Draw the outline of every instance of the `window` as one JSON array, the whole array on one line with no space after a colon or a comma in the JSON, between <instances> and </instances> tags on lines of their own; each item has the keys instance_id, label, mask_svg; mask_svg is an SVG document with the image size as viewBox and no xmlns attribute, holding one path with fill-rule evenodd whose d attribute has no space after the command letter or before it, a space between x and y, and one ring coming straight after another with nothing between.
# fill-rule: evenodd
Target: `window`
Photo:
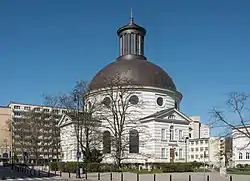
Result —
<instances>
[{"instance_id":1,"label":"window","mask_svg":"<svg viewBox=\"0 0 250 181\"><path fill-rule=\"evenodd\" d=\"M128 53L128 36L130 35L126 34L124 36L124 55L127 55Z\"/></svg>"},{"instance_id":2,"label":"window","mask_svg":"<svg viewBox=\"0 0 250 181\"><path fill-rule=\"evenodd\" d=\"M15 109L20 109L20 106L15 105L14 108Z\"/></svg>"},{"instance_id":3,"label":"window","mask_svg":"<svg viewBox=\"0 0 250 181\"><path fill-rule=\"evenodd\" d=\"M64 114L68 112L66 110L62 110L63 115Z\"/></svg>"},{"instance_id":4,"label":"window","mask_svg":"<svg viewBox=\"0 0 250 181\"><path fill-rule=\"evenodd\" d=\"M199 157L199 155L195 155L195 158L198 159Z\"/></svg>"},{"instance_id":5,"label":"window","mask_svg":"<svg viewBox=\"0 0 250 181\"><path fill-rule=\"evenodd\" d=\"M161 129L161 140L166 140L166 136L165 138L166 134L166 129Z\"/></svg>"},{"instance_id":6,"label":"window","mask_svg":"<svg viewBox=\"0 0 250 181\"><path fill-rule=\"evenodd\" d=\"M130 38L130 43L131 47L130 45L131 51L130 49L131 54L135 54L135 36L132 32L132 34L130 34L131 40Z\"/></svg>"},{"instance_id":7,"label":"window","mask_svg":"<svg viewBox=\"0 0 250 181\"><path fill-rule=\"evenodd\" d=\"M200 144L203 144L203 140L200 140Z\"/></svg>"},{"instance_id":8,"label":"window","mask_svg":"<svg viewBox=\"0 0 250 181\"><path fill-rule=\"evenodd\" d=\"M249 152L246 152L246 159L249 159Z\"/></svg>"},{"instance_id":9,"label":"window","mask_svg":"<svg viewBox=\"0 0 250 181\"><path fill-rule=\"evenodd\" d=\"M111 153L111 136L109 131L105 131L103 134L103 151L104 155L106 153Z\"/></svg>"},{"instance_id":10,"label":"window","mask_svg":"<svg viewBox=\"0 0 250 181\"><path fill-rule=\"evenodd\" d=\"M167 149L163 148L161 150L161 158L166 158L165 152L166 154L166 150Z\"/></svg>"},{"instance_id":11,"label":"window","mask_svg":"<svg viewBox=\"0 0 250 181\"><path fill-rule=\"evenodd\" d=\"M105 97L102 102L105 106L109 107L111 102L110 98L109 97Z\"/></svg>"},{"instance_id":12,"label":"window","mask_svg":"<svg viewBox=\"0 0 250 181\"><path fill-rule=\"evenodd\" d=\"M140 35L136 34L136 40L135 38L136 44L136 53L135 54L139 55L140 53L140 43L139 36Z\"/></svg>"},{"instance_id":13,"label":"window","mask_svg":"<svg viewBox=\"0 0 250 181\"><path fill-rule=\"evenodd\" d=\"M203 158L203 154L202 155L201 153L200 158Z\"/></svg>"},{"instance_id":14,"label":"window","mask_svg":"<svg viewBox=\"0 0 250 181\"><path fill-rule=\"evenodd\" d=\"M132 95L129 100L130 103L134 105L138 104L139 100L138 96L134 95Z\"/></svg>"},{"instance_id":15,"label":"window","mask_svg":"<svg viewBox=\"0 0 250 181\"><path fill-rule=\"evenodd\" d=\"M205 144L208 144L208 140L205 140Z\"/></svg>"},{"instance_id":16,"label":"window","mask_svg":"<svg viewBox=\"0 0 250 181\"><path fill-rule=\"evenodd\" d=\"M49 109L44 109L44 112L48 113L49 111Z\"/></svg>"},{"instance_id":17,"label":"window","mask_svg":"<svg viewBox=\"0 0 250 181\"><path fill-rule=\"evenodd\" d=\"M52 113L57 114L59 113L59 110L54 109L53 111L52 109Z\"/></svg>"},{"instance_id":18,"label":"window","mask_svg":"<svg viewBox=\"0 0 250 181\"><path fill-rule=\"evenodd\" d=\"M179 149L179 157L180 159L183 158L183 153L182 155L183 151L182 149Z\"/></svg>"},{"instance_id":19,"label":"window","mask_svg":"<svg viewBox=\"0 0 250 181\"><path fill-rule=\"evenodd\" d=\"M239 153L239 159L242 159L243 155L242 157L242 153Z\"/></svg>"},{"instance_id":20,"label":"window","mask_svg":"<svg viewBox=\"0 0 250 181\"><path fill-rule=\"evenodd\" d=\"M38 107L34 108L34 111L40 111L40 108L36 108Z\"/></svg>"},{"instance_id":21,"label":"window","mask_svg":"<svg viewBox=\"0 0 250 181\"><path fill-rule=\"evenodd\" d=\"M203 151L204 150L203 147L200 147L200 151Z\"/></svg>"},{"instance_id":22,"label":"window","mask_svg":"<svg viewBox=\"0 0 250 181\"><path fill-rule=\"evenodd\" d=\"M158 106L162 106L163 104L163 98L162 97L158 97L157 100L157 102Z\"/></svg>"},{"instance_id":23,"label":"window","mask_svg":"<svg viewBox=\"0 0 250 181\"><path fill-rule=\"evenodd\" d=\"M199 141L196 141L196 145L200 144L199 143Z\"/></svg>"},{"instance_id":24,"label":"window","mask_svg":"<svg viewBox=\"0 0 250 181\"><path fill-rule=\"evenodd\" d=\"M15 117L16 116L20 116L21 115L20 112L14 112Z\"/></svg>"},{"instance_id":25,"label":"window","mask_svg":"<svg viewBox=\"0 0 250 181\"><path fill-rule=\"evenodd\" d=\"M198 147L197 149L196 147L196 151L199 151Z\"/></svg>"},{"instance_id":26,"label":"window","mask_svg":"<svg viewBox=\"0 0 250 181\"><path fill-rule=\"evenodd\" d=\"M24 110L30 110L30 107L26 106L25 105Z\"/></svg>"},{"instance_id":27,"label":"window","mask_svg":"<svg viewBox=\"0 0 250 181\"><path fill-rule=\"evenodd\" d=\"M194 155L191 155L191 159L194 159Z\"/></svg>"},{"instance_id":28,"label":"window","mask_svg":"<svg viewBox=\"0 0 250 181\"><path fill-rule=\"evenodd\" d=\"M183 138L183 131L181 130L179 130L179 140L182 140Z\"/></svg>"},{"instance_id":29,"label":"window","mask_svg":"<svg viewBox=\"0 0 250 181\"><path fill-rule=\"evenodd\" d=\"M129 153L139 153L139 135L138 131L133 129L134 130L130 130L129 135Z\"/></svg>"},{"instance_id":30,"label":"window","mask_svg":"<svg viewBox=\"0 0 250 181\"><path fill-rule=\"evenodd\" d=\"M208 151L208 147L205 147L205 150Z\"/></svg>"},{"instance_id":31,"label":"window","mask_svg":"<svg viewBox=\"0 0 250 181\"><path fill-rule=\"evenodd\" d=\"M194 152L194 148L191 148L191 152Z\"/></svg>"},{"instance_id":32,"label":"window","mask_svg":"<svg viewBox=\"0 0 250 181\"><path fill-rule=\"evenodd\" d=\"M194 145L194 141L191 141L191 145Z\"/></svg>"},{"instance_id":33,"label":"window","mask_svg":"<svg viewBox=\"0 0 250 181\"><path fill-rule=\"evenodd\" d=\"M174 127L172 126L170 126L170 140L174 140Z\"/></svg>"},{"instance_id":34,"label":"window","mask_svg":"<svg viewBox=\"0 0 250 181\"><path fill-rule=\"evenodd\" d=\"M89 100L88 105L88 110L91 110L92 106L91 102Z\"/></svg>"}]
</instances>

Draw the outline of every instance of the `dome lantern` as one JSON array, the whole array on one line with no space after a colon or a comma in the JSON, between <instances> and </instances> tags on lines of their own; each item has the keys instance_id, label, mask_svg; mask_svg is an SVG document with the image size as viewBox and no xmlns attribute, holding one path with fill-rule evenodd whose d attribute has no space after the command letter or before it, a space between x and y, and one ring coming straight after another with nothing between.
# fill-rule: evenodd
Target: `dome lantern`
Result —
<instances>
[{"instance_id":1,"label":"dome lantern","mask_svg":"<svg viewBox=\"0 0 250 181\"><path fill-rule=\"evenodd\" d=\"M137 56L142 58L145 59L144 54L144 38L146 34L146 29L134 23L134 18L132 14L132 9L131 12L130 23L124 26L123 26L117 30L117 35L119 36L120 50L120 57L128 55Z\"/></svg>"}]
</instances>

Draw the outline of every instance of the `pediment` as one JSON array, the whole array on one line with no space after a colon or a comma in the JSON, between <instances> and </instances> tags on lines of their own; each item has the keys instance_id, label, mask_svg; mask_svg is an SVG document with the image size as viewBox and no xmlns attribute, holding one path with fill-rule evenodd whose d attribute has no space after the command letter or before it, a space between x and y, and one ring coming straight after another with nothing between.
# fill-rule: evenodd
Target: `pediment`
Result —
<instances>
[{"instance_id":1,"label":"pediment","mask_svg":"<svg viewBox=\"0 0 250 181\"><path fill-rule=\"evenodd\" d=\"M72 119L69 115L65 114L63 114L58 124L59 127L66 126L64 125L72 124L73 123Z\"/></svg>"},{"instance_id":2,"label":"pediment","mask_svg":"<svg viewBox=\"0 0 250 181\"><path fill-rule=\"evenodd\" d=\"M152 119L154 120L166 122L170 122L180 124L188 124L193 121L187 116L181 112L174 108L171 108L169 109L162 110L153 114L142 119L141 120L145 121L150 119L151 121Z\"/></svg>"}]
</instances>

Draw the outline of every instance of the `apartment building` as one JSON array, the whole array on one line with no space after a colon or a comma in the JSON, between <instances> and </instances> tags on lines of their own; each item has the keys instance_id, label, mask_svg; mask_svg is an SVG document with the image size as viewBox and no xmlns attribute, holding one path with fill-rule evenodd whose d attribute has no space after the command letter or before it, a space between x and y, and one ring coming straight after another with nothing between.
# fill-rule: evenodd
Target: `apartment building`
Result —
<instances>
[{"instance_id":1,"label":"apartment building","mask_svg":"<svg viewBox=\"0 0 250 181\"><path fill-rule=\"evenodd\" d=\"M12 137L11 120L11 109L8 107L4 106L0 106L0 160L5 159L9 159L11 158L12 142Z\"/></svg>"},{"instance_id":2,"label":"apartment building","mask_svg":"<svg viewBox=\"0 0 250 181\"><path fill-rule=\"evenodd\" d=\"M19 161L34 162L46 162L52 160L60 159L60 136L59 129L57 125L60 118L63 113L66 113L67 110L65 109L40 105L36 105L19 103L11 102L8 106L10 110L11 114L13 133L12 141L13 145L13 153L14 159L18 159Z\"/></svg>"}]
</instances>

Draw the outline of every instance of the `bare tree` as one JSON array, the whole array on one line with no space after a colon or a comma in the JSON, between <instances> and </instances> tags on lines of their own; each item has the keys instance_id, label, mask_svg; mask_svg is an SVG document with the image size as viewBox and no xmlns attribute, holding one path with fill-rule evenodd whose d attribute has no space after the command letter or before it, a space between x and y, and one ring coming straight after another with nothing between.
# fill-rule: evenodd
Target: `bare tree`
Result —
<instances>
[{"instance_id":1,"label":"bare tree","mask_svg":"<svg viewBox=\"0 0 250 181\"><path fill-rule=\"evenodd\" d=\"M14 140L13 147L16 149L12 151L14 151L16 155L22 155L21 158L22 159L25 152L28 151L27 148L27 147L29 144L29 120L23 117L22 118L18 118L18 120L15 120L15 117L12 124L15 129L13 130Z\"/></svg>"},{"instance_id":2,"label":"bare tree","mask_svg":"<svg viewBox=\"0 0 250 181\"><path fill-rule=\"evenodd\" d=\"M97 151L100 144L100 135L99 128L100 122L92 117L92 109L87 112L85 110L85 104L84 95L88 90L88 83L85 81L80 80L82 81L77 81L76 84L71 92L62 94L61 95L51 96L45 96L45 99L46 105L63 108L67 110L67 114L72 118L75 129L76 135L79 142L80 149L83 154L83 157L86 162L91 162L91 153L93 150ZM79 129L77 126L78 121L79 123Z\"/></svg>"},{"instance_id":3,"label":"bare tree","mask_svg":"<svg viewBox=\"0 0 250 181\"><path fill-rule=\"evenodd\" d=\"M232 138L237 138L244 137L250 140L250 122L249 101L250 99L249 94L240 92L232 92L228 94L228 99L226 102L226 108L222 109L214 108L212 110L212 117L211 127L214 128L219 128L221 132L219 136L222 137L227 140L227 147L224 152L220 152L219 155L224 156L226 164L228 163L232 155ZM240 150L241 149L243 149L250 145L250 141L248 141Z\"/></svg>"},{"instance_id":4,"label":"bare tree","mask_svg":"<svg viewBox=\"0 0 250 181\"><path fill-rule=\"evenodd\" d=\"M128 158L129 153L135 153L139 154L139 144L143 146L143 139L138 140L141 133L147 134L144 131L146 130L144 125L142 125L139 119L140 111L143 107L143 101L140 99L138 97L140 86L135 84L129 79L122 77L119 73L116 76L106 79L103 86L104 87L101 92L93 93L86 94L86 97L92 97L91 102L97 102L88 106L88 108L91 108L95 110L94 115L102 121L104 131L103 136L103 153L107 153L111 155L114 160L117 167L121 167L121 163L124 159ZM111 144L112 146L112 152L111 149ZM92 98L97 97L99 98Z\"/></svg>"},{"instance_id":5,"label":"bare tree","mask_svg":"<svg viewBox=\"0 0 250 181\"><path fill-rule=\"evenodd\" d=\"M30 156L33 156L34 159L36 164L38 164L41 151L40 150L41 146L42 147L41 141L42 141L43 132L41 131L43 128L43 123L42 118L43 120L41 113L31 110L25 114L25 118L28 123L29 123L28 128L28 133L30 133L26 136L26 140L27 138L29 144L25 146L29 149Z\"/></svg>"},{"instance_id":6,"label":"bare tree","mask_svg":"<svg viewBox=\"0 0 250 181\"><path fill-rule=\"evenodd\" d=\"M222 109L218 109L216 108L212 109L212 122L211 124L213 128L224 128L223 136L231 136L231 129L236 130L236 132L250 138L250 132L249 127L250 121L249 102L250 98L248 94L245 93L233 92L229 94L227 102L226 101L227 108L223 110Z\"/></svg>"}]
</instances>

